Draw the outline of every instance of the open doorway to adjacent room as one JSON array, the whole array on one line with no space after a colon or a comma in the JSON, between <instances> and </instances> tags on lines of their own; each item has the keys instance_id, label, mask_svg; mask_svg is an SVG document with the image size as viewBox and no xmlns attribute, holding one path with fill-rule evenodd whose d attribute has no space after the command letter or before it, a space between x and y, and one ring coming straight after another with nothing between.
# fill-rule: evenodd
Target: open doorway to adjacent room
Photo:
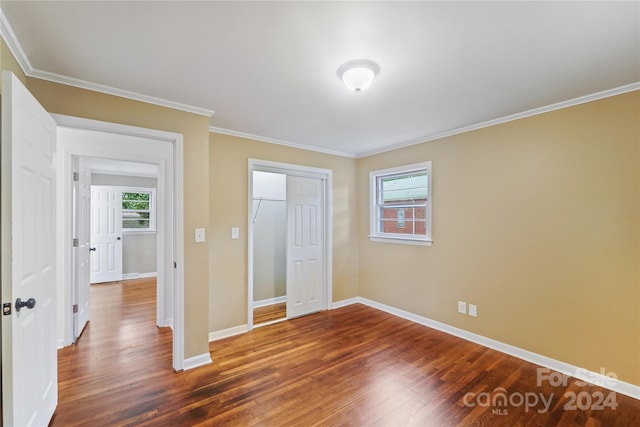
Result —
<instances>
[{"instance_id":1,"label":"open doorway to adjacent room","mask_svg":"<svg viewBox=\"0 0 640 427\"><path fill-rule=\"evenodd\" d=\"M89 283L125 283L126 279L148 279L155 288L155 318L150 327L171 327L173 341L173 366L176 371L182 370L184 365L183 306L183 275L181 267L183 259L182 156L182 135L166 132L58 115L53 115L57 123L58 155L57 190L58 195L57 222L61 237L58 244L60 256L58 299L58 347L68 346L76 340L91 317L89 300L91 295ZM90 232L99 228L103 230L100 241ZM93 276L97 270L114 275ZM89 309L83 314L83 306Z\"/></svg>"}]
</instances>

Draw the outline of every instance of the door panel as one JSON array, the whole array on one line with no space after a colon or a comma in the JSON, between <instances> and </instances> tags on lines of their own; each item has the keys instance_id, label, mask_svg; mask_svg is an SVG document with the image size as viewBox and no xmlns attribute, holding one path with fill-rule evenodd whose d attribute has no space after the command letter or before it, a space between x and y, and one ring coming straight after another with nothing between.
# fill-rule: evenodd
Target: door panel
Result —
<instances>
[{"instance_id":1,"label":"door panel","mask_svg":"<svg viewBox=\"0 0 640 427\"><path fill-rule=\"evenodd\" d=\"M324 183L323 179L291 176L287 176L288 235L287 256L287 314L289 318L295 317L319 311L324 308L323 288L324 272L323 223Z\"/></svg>"},{"instance_id":2,"label":"door panel","mask_svg":"<svg viewBox=\"0 0 640 427\"><path fill-rule=\"evenodd\" d=\"M105 186L91 186L91 247L96 249L91 254L91 283L98 283L122 280L122 224L121 191L115 187Z\"/></svg>"},{"instance_id":3,"label":"door panel","mask_svg":"<svg viewBox=\"0 0 640 427\"><path fill-rule=\"evenodd\" d=\"M75 168L78 174L78 181L74 181L74 234L78 239L78 246L74 248L74 279L73 300L78 309L74 314L73 343L81 335L84 328L90 319L90 302L89 298L90 282L90 255L91 239L90 226L91 204L91 175L83 158L74 158Z\"/></svg>"},{"instance_id":4,"label":"door panel","mask_svg":"<svg viewBox=\"0 0 640 427\"><path fill-rule=\"evenodd\" d=\"M36 426L48 424L57 404L56 299L55 204L53 154L56 138L56 123L13 74L3 71L2 118L2 153L1 184L2 212L2 302L11 305L12 314L2 317L2 416L4 425ZM33 297L35 304L17 309L17 298L24 302Z\"/></svg>"}]
</instances>

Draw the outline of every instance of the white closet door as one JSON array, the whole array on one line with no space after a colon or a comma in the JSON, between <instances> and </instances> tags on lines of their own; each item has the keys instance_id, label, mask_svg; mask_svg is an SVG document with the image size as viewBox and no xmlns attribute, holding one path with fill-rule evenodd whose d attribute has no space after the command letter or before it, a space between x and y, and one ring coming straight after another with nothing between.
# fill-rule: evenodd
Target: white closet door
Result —
<instances>
[{"instance_id":1,"label":"white closet door","mask_svg":"<svg viewBox=\"0 0 640 427\"><path fill-rule=\"evenodd\" d=\"M323 240L324 208L324 183L323 179L292 176L287 176L287 209L288 221L287 244L287 317L292 318L319 311L323 309L324 257Z\"/></svg>"}]
</instances>

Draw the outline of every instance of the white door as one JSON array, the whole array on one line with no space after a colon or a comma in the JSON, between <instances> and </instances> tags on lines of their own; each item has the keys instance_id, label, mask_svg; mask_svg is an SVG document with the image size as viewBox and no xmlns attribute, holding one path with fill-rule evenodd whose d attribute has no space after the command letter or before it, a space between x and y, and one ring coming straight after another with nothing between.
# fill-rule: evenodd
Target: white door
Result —
<instances>
[{"instance_id":1,"label":"white door","mask_svg":"<svg viewBox=\"0 0 640 427\"><path fill-rule=\"evenodd\" d=\"M122 280L122 223L121 192L117 187L103 186L91 186L91 272L90 279L91 283L98 283Z\"/></svg>"},{"instance_id":2,"label":"white door","mask_svg":"<svg viewBox=\"0 0 640 427\"><path fill-rule=\"evenodd\" d=\"M12 73L5 71L2 76L2 159L1 176L2 226L2 301L3 305L2 334L2 415L4 426L46 426L54 413L57 403L56 303L56 266L55 193L53 159L56 136L56 124L52 118Z\"/></svg>"},{"instance_id":3,"label":"white door","mask_svg":"<svg viewBox=\"0 0 640 427\"><path fill-rule=\"evenodd\" d=\"M324 244L323 240L324 230L324 183L322 179L293 176L287 176L287 278L287 317L292 318L319 311L324 308Z\"/></svg>"},{"instance_id":4,"label":"white door","mask_svg":"<svg viewBox=\"0 0 640 427\"><path fill-rule=\"evenodd\" d=\"M74 157L74 162L73 219L74 235L78 243L74 248L74 263L73 310L74 314L73 329L73 343L81 335L84 328L90 319L90 302L89 298L90 280L90 266L91 240L90 226L91 204L91 173L85 165L86 161L82 158Z\"/></svg>"}]
</instances>

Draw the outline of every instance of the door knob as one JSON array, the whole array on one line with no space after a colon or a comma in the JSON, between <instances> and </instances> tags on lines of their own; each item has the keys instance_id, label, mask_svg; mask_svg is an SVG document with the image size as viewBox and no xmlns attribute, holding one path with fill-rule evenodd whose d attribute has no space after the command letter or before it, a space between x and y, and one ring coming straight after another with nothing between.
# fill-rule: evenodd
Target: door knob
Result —
<instances>
[{"instance_id":1,"label":"door knob","mask_svg":"<svg viewBox=\"0 0 640 427\"><path fill-rule=\"evenodd\" d=\"M92 251L96 251L96 248L94 247L92 247L88 250Z\"/></svg>"},{"instance_id":2,"label":"door knob","mask_svg":"<svg viewBox=\"0 0 640 427\"><path fill-rule=\"evenodd\" d=\"M24 307L29 308L27 309L32 309L34 308L36 304L36 300L34 298L30 298L26 301L23 301L19 298L16 299L15 306L16 312L18 312Z\"/></svg>"},{"instance_id":3,"label":"door knob","mask_svg":"<svg viewBox=\"0 0 640 427\"><path fill-rule=\"evenodd\" d=\"M121 237L117 237L117 240L121 240Z\"/></svg>"}]
</instances>

